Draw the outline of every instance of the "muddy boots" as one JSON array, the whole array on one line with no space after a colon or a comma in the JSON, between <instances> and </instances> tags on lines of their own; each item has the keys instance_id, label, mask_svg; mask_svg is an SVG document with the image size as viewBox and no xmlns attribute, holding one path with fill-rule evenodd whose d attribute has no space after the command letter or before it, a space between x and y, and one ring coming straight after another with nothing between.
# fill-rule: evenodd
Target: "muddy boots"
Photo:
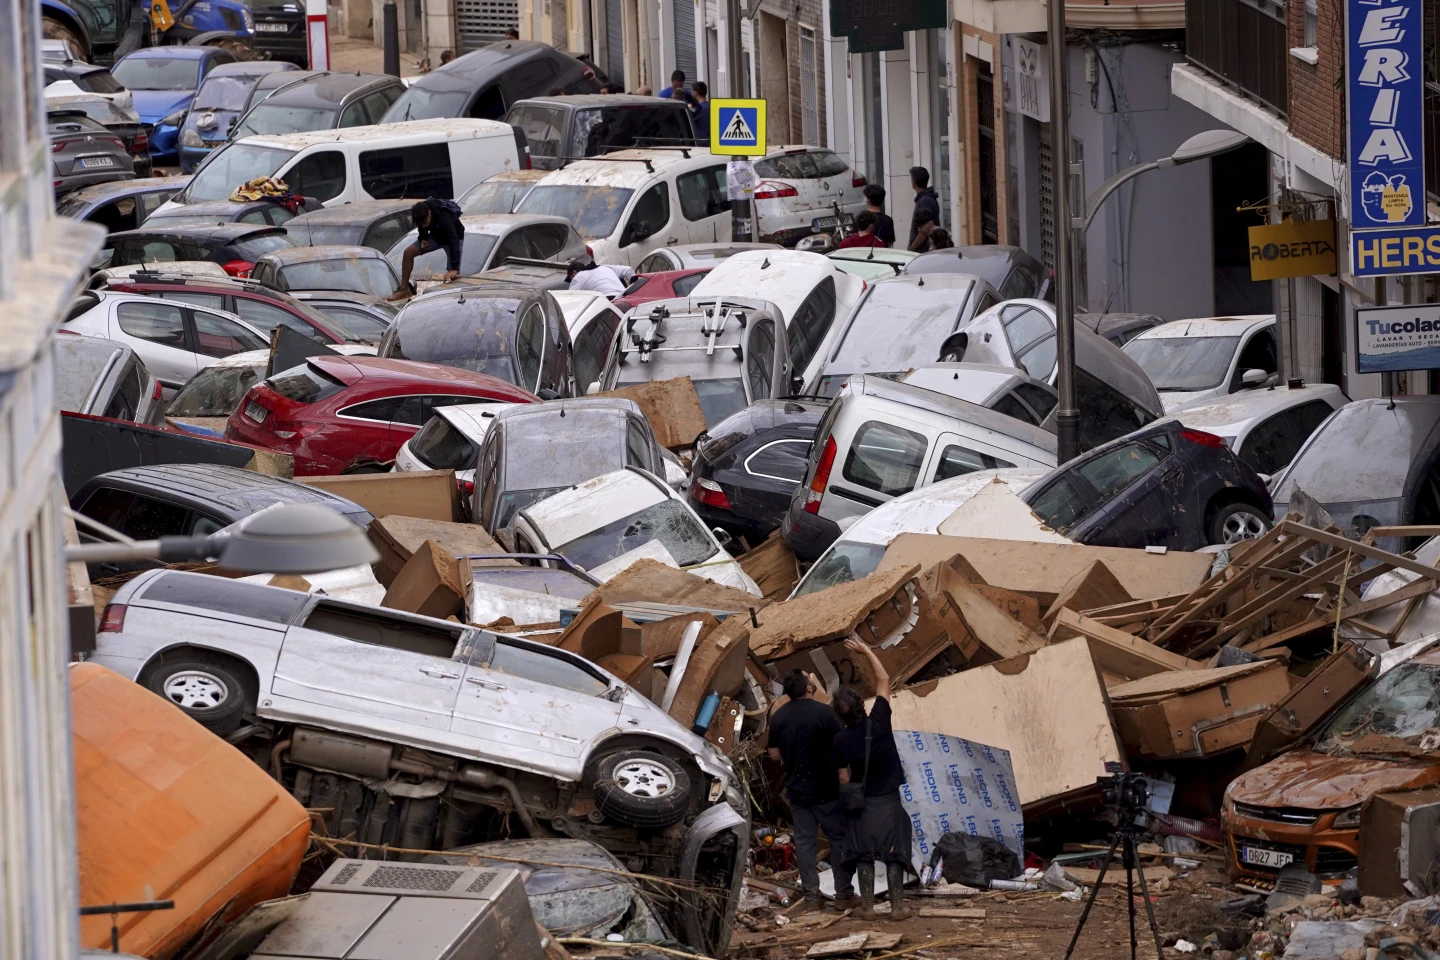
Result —
<instances>
[{"instance_id":1,"label":"muddy boots","mask_svg":"<svg viewBox=\"0 0 1440 960\"><path fill-rule=\"evenodd\" d=\"M890 919L896 921L906 920L914 915L912 910L903 904L903 889L905 866L900 863L887 863L887 871L888 893L891 905L890 914Z\"/></svg>"},{"instance_id":2,"label":"muddy boots","mask_svg":"<svg viewBox=\"0 0 1440 960\"><path fill-rule=\"evenodd\" d=\"M860 901L851 916L861 920L873 920L877 918L874 912L875 890L875 866L873 861L867 860L857 863L856 874L856 883Z\"/></svg>"}]
</instances>

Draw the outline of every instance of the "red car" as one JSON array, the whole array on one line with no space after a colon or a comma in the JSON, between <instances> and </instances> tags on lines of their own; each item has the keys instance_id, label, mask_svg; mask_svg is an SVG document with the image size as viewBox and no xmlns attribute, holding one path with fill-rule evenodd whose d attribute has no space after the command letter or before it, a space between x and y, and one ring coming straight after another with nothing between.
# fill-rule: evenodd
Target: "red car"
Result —
<instances>
[{"instance_id":1,"label":"red car","mask_svg":"<svg viewBox=\"0 0 1440 960\"><path fill-rule=\"evenodd\" d=\"M689 296L690 292L712 268L707 267L657 272L636 276L621 296L614 301L616 310L625 311L645 302Z\"/></svg>"},{"instance_id":2,"label":"red car","mask_svg":"<svg viewBox=\"0 0 1440 960\"><path fill-rule=\"evenodd\" d=\"M272 334L277 326L284 325L320 343L327 345L351 342L378 342L379 337L374 330L352 330L285 293L260 286L252 282L170 276L158 276L153 278L112 281L106 286L109 290L183 301L200 306L234 313L265 334Z\"/></svg>"},{"instance_id":3,"label":"red car","mask_svg":"<svg viewBox=\"0 0 1440 960\"><path fill-rule=\"evenodd\" d=\"M296 475L378 472L387 471L400 446L419 430L438 406L482 402L531 403L538 397L498 378L436 364L361 356L315 356L298 366L274 375L250 389L226 425L225 438L293 455Z\"/></svg>"}]
</instances>

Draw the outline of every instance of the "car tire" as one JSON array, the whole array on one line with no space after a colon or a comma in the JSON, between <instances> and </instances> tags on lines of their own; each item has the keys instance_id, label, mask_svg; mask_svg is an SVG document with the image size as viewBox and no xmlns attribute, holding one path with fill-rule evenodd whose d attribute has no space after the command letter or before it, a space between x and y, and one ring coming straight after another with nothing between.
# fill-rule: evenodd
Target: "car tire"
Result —
<instances>
[{"instance_id":1,"label":"car tire","mask_svg":"<svg viewBox=\"0 0 1440 960\"><path fill-rule=\"evenodd\" d=\"M230 53L239 62L246 62L260 59L253 49L239 41L231 39L222 39L211 42L207 45L222 49Z\"/></svg>"},{"instance_id":2,"label":"car tire","mask_svg":"<svg viewBox=\"0 0 1440 960\"><path fill-rule=\"evenodd\" d=\"M1231 503L1217 510L1211 517L1207 524L1207 542L1212 545L1224 545L1236 543L1261 536L1270 528L1271 523L1259 509L1247 503Z\"/></svg>"},{"instance_id":3,"label":"car tire","mask_svg":"<svg viewBox=\"0 0 1440 960\"><path fill-rule=\"evenodd\" d=\"M343 475L378 474L391 472L388 465L371 461L364 462L353 464L342 471Z\"/></svg>"},{"instance_id":4,"label":"car tire","mask_svg":"<svg viewBox=\"0 0 1440 960\"><path fill-rule=\"evenodd\" d=\"M256 697L242 670L226 658L194 652L183 652L172 657L166 655L158 665L149 671L145 681L145 686L215 734L222 736L229 734L240 726L246 709L253 707Z\"/></svg>"},{"instance_id":5,"label":"car tire","mask_svg":"<svg viewBox=\"0 0 1440 960\"><path fill-rule=\"evenodd\" d=\"M42 17L42 37L49 39L58 39L67 41L73 49L79 52L86 62L90 62L90 49L81 36L76 33L72 28L58 20L48 17Z\"/></svg>"},{"instance_id":6,"label":"car tire","mask_svg":"<svg viewBox=\"0 0 1440 960\"><path fill-rule=\"evenodd\" d=\"M656 753L640 750L624 750L605 756L593 765L593 774L588 778L599 812L621 823L638 828L664 828L683 818L689 806L691 787L688 775L678 763Z\"/></svg>"}]
</instances>

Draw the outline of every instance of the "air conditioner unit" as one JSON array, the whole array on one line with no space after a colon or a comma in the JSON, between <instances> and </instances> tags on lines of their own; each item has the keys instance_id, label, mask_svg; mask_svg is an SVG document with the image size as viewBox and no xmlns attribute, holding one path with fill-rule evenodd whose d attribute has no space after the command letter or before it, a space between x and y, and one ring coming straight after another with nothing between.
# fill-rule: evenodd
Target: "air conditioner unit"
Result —
<instances>
[{"instance_id":1,"label":"air conditioner unit","mask_svg":"<svg viewBox=\"0 0 1440 960\"><path fill-rule=\"evenodd\" d=\"M480 960L497 957L518 960L542 960L544 953L519 870L344 859L336 861L312 887L304 902L251 953L253 960Z\"/></svg>"}]
</instances>

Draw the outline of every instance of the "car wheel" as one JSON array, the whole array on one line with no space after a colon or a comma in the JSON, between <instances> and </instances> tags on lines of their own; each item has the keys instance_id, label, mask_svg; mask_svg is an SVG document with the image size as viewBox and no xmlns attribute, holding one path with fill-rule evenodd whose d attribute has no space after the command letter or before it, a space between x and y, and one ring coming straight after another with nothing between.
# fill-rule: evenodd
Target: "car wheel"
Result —
<instances>
[{"instance_id":1,"label":"car wheel","mask_svg":"<svg viewBox=\"0 0 1440 960\"><path fill-rule=\"evenodd\" d=\"M1256 508L1246 503L1235 503L1226 506L1216 512L1209 522L1207 533L1209 543L1213 545L1232 544L1262 536L1270 527L1270 521Z\"/></svg>"},{"instance_id":2,"label":"car wheel","mask_svg":"<svg viewBox=\"0 0 1440 960\"><path fill-rule=\"evenodd\" d=\"M228 51L237 61L244 62L260 59L255 51L240 41L229 39L220 39L207 45Z\"/></svg>"},{"instance_id":3,"label":"car wheel","mask_svg":"<svg viewBox=\"0 0 1440 960\"><path fill-rule=\"evenodd\" d=\"M75 31L65 24L49 17L43 17L42 22L42 36L49 39L58 39L67 41L72 49L79 52L82 58L88 62L90 58L90 51L84 41Z\"/></svg>"},{"instance_id":4,"label":"car wheel","mask_svg":"<svg viewBox=\"0 0 1440 960\"><path fill-rule=\"evenodd\" d=\"M350 466L342 471L342 475L373 474L378 474L391 472L385 464L374 462L362 462Z\"/></svg>"},{"instance_id":5,"label":"car wheel","mask_svg":"<svg viewBox=\"0 0 1440 960\"><path fill-rule=\"evenodd\" d=\"M691 788L688 775L677 763L656 753L629 749L606 756L595 764L591 786L598 809L608 817L630 826L642 828L661 828L679 821L688 810Z\"/></svg>"},{"instance_id":6,"label":"car wheel","mask_svg":"<svg viewBox=\"0 0 1440 960\"><path fill-rule=\"evenodd\" d=\"M253 704L256 698L235 666L218 657L211 658L196 654L183 654L165 660L148 675L146 685L150 690L178 707L187 715L214 733L222 736L234 731L241 723L245 709Z\"/></svg>"}]
</instances>

